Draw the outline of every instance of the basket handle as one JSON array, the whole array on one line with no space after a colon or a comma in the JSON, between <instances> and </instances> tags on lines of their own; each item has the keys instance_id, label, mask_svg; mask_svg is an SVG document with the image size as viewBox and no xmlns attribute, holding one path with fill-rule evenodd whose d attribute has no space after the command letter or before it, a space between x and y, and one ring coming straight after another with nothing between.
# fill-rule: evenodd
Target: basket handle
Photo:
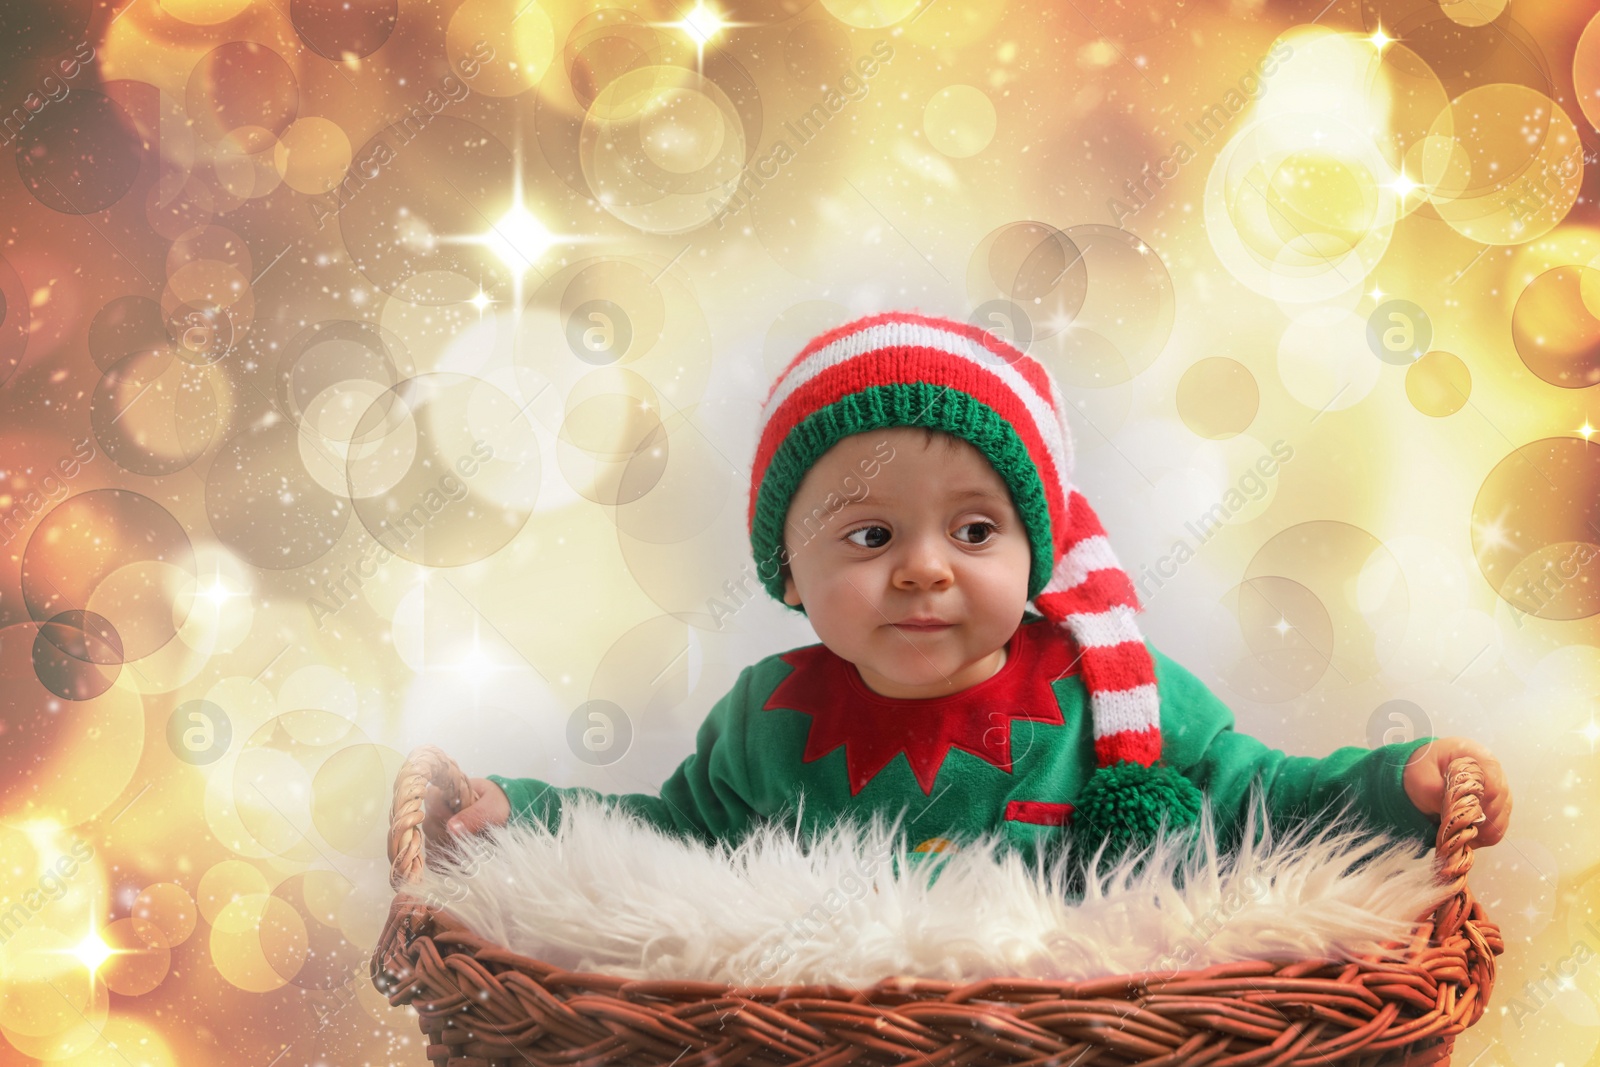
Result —
<instances>
[{"instance_id":1,"label":"basket handle","mask_svg":"<svg viewBox=\"0 0 1600 1067\"><path fill-rule=\"evenodd\" d=\"M460 811L479 799L470 781L453 759L434 745L422 745L412 751L396 776L387 843L388 856L391 865L390 884L395 889L419 881L425 867L427 843L422 827L425 818L424 801L428 784L438 785L444 796L444 802L452 812Z\"/></svg>"},{"instance_id":2,"label":"basket handle","mask_svg":"<svg viewBox=\"0 0 1600 1067\"><path fill-rule=\"evenodd\" d=\"M1481 803L1486 781L1482 769L1476 760L1469 756L1460 756L1450 761L1446 770L1443 808L1436 841L1436 861L1441 879L1450 879L1452 892L1434 911L1433 944L1442 944L1456 933L1467 916L1472 904L1466 882L1473 860L1472 842L1478 835L1478 825L1486 819Z\"/></svg>"}]
</instances>

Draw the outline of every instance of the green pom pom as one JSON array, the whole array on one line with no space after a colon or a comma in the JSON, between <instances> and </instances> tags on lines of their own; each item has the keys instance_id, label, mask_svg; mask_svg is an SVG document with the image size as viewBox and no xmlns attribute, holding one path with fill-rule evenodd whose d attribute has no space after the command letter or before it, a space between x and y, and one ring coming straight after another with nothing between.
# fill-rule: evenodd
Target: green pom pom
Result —
<instances>
[{"instance_id":1,"label":"green pom pom","mask_svg":"<svg viewBox=\"0 0 1600 1067\"><path fill-rule=\"evenodd\" d=\"M1081 859L1087 861L1103 839L1108 841L1101 863L1117 859L1128 847L1141 848L1153 842L1164 814L1169 832L1196 825L1200 814L1202 794L1193 783L1169 766L1146 766L1127 760L1095 770L1086 784L1072 812L1073 833Z\"/></svg>"}]
</instances>

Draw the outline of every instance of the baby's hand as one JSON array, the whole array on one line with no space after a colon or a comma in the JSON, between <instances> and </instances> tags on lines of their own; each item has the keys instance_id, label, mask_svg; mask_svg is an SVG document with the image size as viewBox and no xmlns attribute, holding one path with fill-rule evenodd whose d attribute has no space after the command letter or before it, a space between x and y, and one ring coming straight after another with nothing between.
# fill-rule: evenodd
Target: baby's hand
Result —
<instances>
[{"instance_id":1,"label":"baby's hand","mask_svg":"<svg viewBox=\"0 0 1600 1067\"><path fill-rule=\"evenodd\" d=\"M509 800L497 784L485 778L470 778L470 783L478 795L478 800L457 813L449 812L441 789L430 783L425 790L423 833L428 839L436 841L477 833L486 826L506 824L510 815Z\"/></svg>"},{"instance_id":2,"label":"baby's hand","mask_svg":"<svg viewBox=\"0 0 1600 1067\"><path fill-rule=\"evenodd\" d=\"M1484 774L1484 790L1481 803L1485 819L1480 823L1474 845L1492 845L1503 838L1508 824L1512 805L1510 789L1500 764L1481 743L1468 738L1446 736L1420 746L1411 754L1403 773L1403 783L1406 794L1419 811L1429 815L1442 815L1446 769L1450 761L1460 756L1470 756L1478 762Z\"/></svg>"}]
</instances>

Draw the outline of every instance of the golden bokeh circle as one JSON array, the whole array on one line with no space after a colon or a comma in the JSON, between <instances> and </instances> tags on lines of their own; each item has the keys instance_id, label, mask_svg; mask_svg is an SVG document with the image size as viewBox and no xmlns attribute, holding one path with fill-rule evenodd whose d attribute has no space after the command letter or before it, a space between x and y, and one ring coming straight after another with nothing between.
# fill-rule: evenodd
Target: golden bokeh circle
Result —
<instances>
[{"instance_id":1,"label":"golden bokeh circle","mask_svg":"<svg viewBox=\"0 0 1600 1067\"><path fill-rule=\"evenodd\" d=\"M1083 308L1090 285L1089 267L1085 251L1065 232L1046 223L1026 220L1008 223L990 231L979 242L967 262L966 288L969 300L976 306L998 300L1011 302L1029 317L1028 334L1036 340L1055 336L1072 324Z\"/></svg>"},{"instance_id":2,"label":"golden bokeh circle","mask_svg":"<svg viewBox=\"0 0 1600 1067\"><path fill-rule=\"evenodd\" d=\"M822 0L822 7L833 17L846 25L860 29L881 29L902 21L924 4L924 0Z\"/></svg>"},{"instance_id":3,"label":"golden bokeh circle","mask_svg":"<svg viewBox=\"0 0 1600 1067\"><path fill-rule=\"evenodd\" d=\"M194 900L182 886L172 882L159 882L148 886L136 897L130 912L131 917L146 921L156 926L171 947L179 946L191 936L198 922L198 909Z\"/></svg>"},{"instance_id":4,"label":"golden bokeh circle","mask_svg":"<svg viewBox=\"0 0 1600 1067\"><path fill-rule=\"evenodd\" d=\"M1403 624L1410 611L1410 599L1401 566L1379 539L1357 525L1337 520L1311 520L1291 526L1268 539L1256 552L1244 571L1243 579L1285 578L1303 587L1327 614L1331 644L1323 641L1319 622L1310 632L1296 636L1294 631L1279 634L1285 646L1296 649L1294 661L1331 688L1348 689L1378 674L1377 635L1381 628ZM1297 625L1284 604L1280 613L1289 627ZM1273 647L1265 634L1259 634L1263 649ZM1320 660L1321 672L1308 666L1312 659Z\"/></svg>"},{"instance_id":5,"label":"golden bokeh circle","mask_svg":"<svg viewBox=\"0 0 1600 1067\"><path fill-rule=\"evenodd\" d=\"M1526 243L1550 231L1567 215L1577 198L1583 179L1583 147L1577 130L1560 105L1538 90L1514 83L1494 83L1467 90L1433 121L1422 155L1422 182L1430 190L1429 199L1437 215L1462 235L1485 244L1505 245Z\"/></svg>"},{"instance_id":6,"label":"golden bokeh circle","mask_svg":"<svg viewBox=\"0 0 1600 1067\"><path fill-rule=\"evenodd\" d=\"M579 163L593 195L614 216L648 233L677 233L696 228L713 219L733 198L746 162L744 119L725 91L713 80L682 67L655 65L632 69L616 77L600 91L584 117L579 146ZM676 161L669 167L656 162L661 155Z\"/></svg>"},{"instance_id":7,"label":"golden bokeh circle","mask_svg":"<svg viewBox=\"0 0 1600 1067\"><path fill-rule=\"evenodd\" d=\"M241 331L254 320L254 297L249 277L234 264L217 260L201 259L186 263L169 276L160 298L161 307L168 323L180 318L185 306L214 309L224 315L234 331Z\"/></svg>"},{"instance_id":8,"label":"golden bokeh circle","mask_svg":"<svg viewBox=\"0 0 1600 1067\"><path fill-rule=\"evenodd\" d=\"M484 559L506 546L532 515L540 487L541 457L538 442L522 407L491 383L468 375L441 372L421 375L398 383L364 411L351 438L346 468L347 489L358 518L385 551L428 566L456 566Z\"/></svg>"},{"instance_id":9,"label":"golden bokeh circle","mask_svg":"<svg viewBox=\"0 0 1600 1067\"><path fill-rule=\"evenodd\" d=\"M300 108L300 91L292 68L273 48L260 42L241 40L223 43L202 56L189 75L186 90L187 111L199 134L209 141L221 144L231 134L234 152L249 156L272 148L274 141L292 124Z\"/></svg>"},{"instance_id":10,"label":"golden bokeh circle","mask_svg":"<svg viewBox=\"0 0 1600 1067\"><path fill-rule=\"evenodd\" d=\"M73 827L104 812L130 783L143 751L145 718L138 693L131 685L114 685L89 698L67 701L40 682L34 654L40 640L40 625L20 622L0 629L0 719L7 727L0 749L0 824L22 827L42 820ZM109 671L109 667L83 663L80 670Z\"/></svg>"},{"instance_id":11,"label":"golden bokeh circle","mask_svg":"<svg viewBox=\"0 0 1600 1067\"><path fill-rule=\"evenodd\" d=\"M597 503L612 505L628 504L655 488L668 464L669 446L661 414L662 402L648 380L623 368L603 368L584 376L567 396L565 416L557 433L557 461L568 484L581 495Z\"/></svg>"},{"instance_id":12,"label":"golden bokeh circle","mask_svg":"<svg viewBox=\"0 0 1600 1067\"><path fill-rule=\"evenodd\" d=\"M1471 507L1472 552L1485 579L1517 616L1566 621L1590 617L1600 610L1600 532L1600 448L1578 436L1543 438L1519 447L1502 459L1486 476Z\"/></svg>"},{"instance_id":13,"label":"golden bokeh circle","mask_svg":"<svg viewBox=\"0 0 1600 1067\"><path fill-rule=\"evenodd\" d=\"M286 900L264 893L251 893L233 899L220 910L212 925L209 946L212 962L223 979L246 992L267 993L285 986L305 963L308 947L308 934L303 919Z\"/></svg>"},{"instance_id":14,"label":"golden bokeh circle","mask_svg":"<svg viewBox=\"0 0 1600 1067\"><path fill-rule=\"evenodd\" d=\"M265 895L271 890L268 881L256 865L241 860L230 859L217 862L202 874L196 889L195 903L207 923L214 925L224 908L235 899L255 895Z\"/></svg>"},{"instance_id":15,"label":"golden bokeh circle","mask_svg":"<svg viewBox=\"0 0 1600 1067\"><path fill-rule=\"evenodd\" d=\"M1319 235L1332 247L1324 249L1325 254L1344 255L1353 250L1361 238L1376 220L1379 176L1353 166L1331 154L1307 151L1294 154L1281 162L1269 181L1269 196L1273 202L1272 218L1279 224L1279 237L1286 242L1299 235Z\"/></svg>"},{"instance_id":16,"label":"golden bokeh circle","mask_svg":"<svg viewBox=\"0 0 1600 1067\"><path fill-rule=\"evenodd\" d=\"M1259 409L1260 391L1254 376L1244 364L1227 357L1210 357L1196 362L1185 371L1177 386L1176 404L1180 418L1188 428L1199 436L1211 439L1226 439L1241 433L1251 425Z\"/></svg>"},{"instance_id":17,"label":"golden bokeh circle","mask_svg":"<svg viewBox=\"0 0 1600 1067\"><path fill-rule=\"evenodd\" d=\"M268 131L256 126L243 126L223 134L215 144L212 154L212 167L220 189L240 201L268 196L284 182L276 162L278 139Z\"/></svg>"},{"instance_id":18,"label":"golden bokeh circle","mask_svg":"<svg viewBox=\"0 0 1600 1067\"><path fill-rule=\"evenodd\" d=\"M306 936L306 950L302 961L292 973L283 975L294 985L307 990L331 992L333 997L314 996L313 1003L322 1002L336 1012L351 994L348 985L352 979L371 982L366 972L372 948L354 945L339 928L338 912L354 887L345 877L333 871L317 869L291 875L274 889L273 896L287 904L299 917ZM383 853L380 848L377 859L383 859ZM289 957L280 954L280 962Z\"/></svg>"},{"instance_id":19,"label":"golden bokeh circle","mask_svg":"<svg viewBox=\"0 0 1600 1067\"><path fill-rule=\"evenodd\" d=\"M312 116L297 120L284 131L273 148L273 161L288 186L298 192L310 195L318 195L334 189L345 176L352 158L352 146L344 131L337 123L325 118Z\"/></svg>"},{"instance_id":20,"label":"golden bokeh circle","mask_svg":"<svg viewBox=\"0 0 1600 1067\"><path fill-rule=\"evenodd\" d=\"M162 0L161 9L162 13L194 25L210 26L225 22L239 15L250 6L251 0Z\"/></svg>"},{"instance_id":21,"label":"golden bokeh circle","mask_svg":"<svg viewBox=\"0 0 1600 1067\"><path fill-rule=\"evenodd\" d=\"M966 84L956 84L941 89L932 96L925 106L922 118L923 130L929 142L936 150L951 158L967 158L982 152L993 139L997 124L997 115L992 99L980 89Z\"/></svg>"},{"instance_id":22,"label":"golden bokeh circle","mask_svg":"<svg viewBox=\"0 0 1600 1067\"><path fill-rule=\"evenodd\" d=\"M392 783L404 763L404 757L394 749L384 745L365 743L345 746L332 753L316 770L311 781L311 819L317 830L330 846L347 855L376 860L385 859Z\"/></svg>"},{"instance_id":23,"label":"golden bokeh circle","mask_svg":"<svg viewBox=\"0 0 1600 1067\"><path fill-rule=\"evenodd\" d=\"M624 365L635 362L647 355L662 337L668 311L664 290L637 261L605 259L582 266L559 287L553 277L550 293L559 293L560 314L567 325L568 348L593 356L592 347L587 351L580 346L583 330L597 326L607 327L610 344L603 351L604 361ZM594 309L608 305L609 316L596 317ZM545 289L541 287L532 302L539 303L546 299ZM614 321L619 314L623 321Z\"/></svg>"},{"instance_id":24,"label":"golden bokeh circle","mask_svg":"<svg viewBox=\"0 0 1600 1067\"><path fill-rule=\"evenodd\" d=\"M1572 73L1576 99L1582 112L1591 126L1600 127L1600 13L1588 21L1579 37L1575 50Z\"/></svg>"},{"instance_id":25,"label":"golden bokeh circle","mask_svg":"<svg viewBox=\"0 0 1600 1067\"><path fill-rule=\"evenodd\" d=\"M1452 353L1441 350L1434 350L1426 353L1407 368L1405 380L1406 394L1413 406L1421 413L1436 418L1448 416L1462 409L1470 398L1472 386L1471 374L1464 362Z\"/></svg>"},{"instance_id":26,"label":"golden bokeh circle","mask_svg":"<svg viewBox=\"0 0 1600 1067\"><path fill-rule=\"evenodd\" d=\"M186 532L169 510L147 496L124 489L101 489L72 495L47 513L31 533L22 557L21 584L23 599L33 618L43 621L72 608L90 607L108 620L120 636L125 660L140 660L170 642L184 618L175 613L175 584L166 577L169 569L194 577L194 552Z\"/></svg>"},{"instance_id":27,"label":"golden bokeh circle","mask_svg":"<svg viewBox=\"0 0 1600 1067\"><path fill-rule=\"evenodd\" d=\"M555 43L552 21L541 5L523 0L466 0L452 14L445 33L445 48L453 68L460 72L471 90L495 97L515 97L538 85L548 69L554 55Z\"/></svg>"},{"instance_id":28,"label":"golden bokeh circle","mask_svg":"<svg viewBox=\"0 0 1600 1067\"><path fill-rule=\"evenodd\" d=\"M1372 139L1333 114L1280 114L1257 120L1230 138L1217 156L1207 176L1204 198L1205 229L1214 250L1231 275L1255 291L1278 300L1301 303L1326 300L1359 286L1388 249L1397 213L1397 198L1381 188L1393 170Z\"/></svg>"},{"instance_id":29,"label":"golden bokeh circle","mask_svg":"<svg viewBox=\"0 0 1600 1067\"><path fill-rule=\"evenodd\" d=\"M1307 694L1326 674L1335 646L1334 625L1329 611L1313 591L1296 580L1274 575L1248 577L1223 595L1222 602L1233 613L1248 652L1224 672L1230 688L1262 703L1278 703Z\"/></svg>"},{"instance_id":30,"label":"golden bokeh circle","mask_svg":"<svg viewBox=\"0 0 1600 1067\"><path fill-rule=\"evenodd\" d=\"M1583 264L1556 267L1535 277L1517 297L1511 320L1512 343L1522 362L1544 382L1567 389L1583 389L1600 382L1600 317L1594 309L1600 304L1600 270Z\"/></svg>"},{"instance_id":31,"label":"golden bokeh circle","mask_svg":"<svg viewBox=\"0 0 1600 1067\"><path fill-rule=\"evenodd\" d=\"M1485 26L1493 22L1506 10L1509 0L1439 0L1439 6L1442 13L1452 21L1469 28Z\"/></svg>"},{"instance_id":32,"label":"golden bokeh circle","mask_svg":"<svg viewBox=\"0 0 1600 1067\"><path fill-rule=\"evenodd\" d=\"M577 116L589 107L603 88L617 77L631 70L657 62L665 49L670 48L668 35L656 27L647 25L637 13L617 7L587 13L572 26L563 47L563 65L572 99L571 115ZM554 95L541 92L540 103L555 99ZM547 128L555 124L548 122L540 125Z\"/></svg>"},{"instance_id":33,"label":"golden bokeh circle","mask_svg":"<svg viewBox=\"0 0 1600 1067\"><path fill-rule=\"evenodd\" d=\"M162 344L125 356L105 372L97 383L89 405L89 423L104 454L120 467L136 474L157 477L175 472L191 465L209 446L222 424L220 406L209 370L180 357L177 345Z\"/></svg>"},{"instance_id":34,"label":"golden bokeh circle","mask_svg":"<svg viewBox=\"0 0 1600 1067\"><path fill-rule=\"evenodd\" d=\"M713 164L720 153L725 137L722 117L715 104L704 94L669 86L652 97L640 116L638 133L640 145L648 159L658 167L675 174L692 174Z\"/></svg>"},{"instance_id":35,"label":"golden bokeh circle","mask_svg":"<svg viewBox=\"0 0 1600 1067\"><path fill-rule=\"evenodd\" d=\"M258 844L273 856L309 863L327 854L312 835L319 832L317 779L328 760L347 747L368 741L365 733L344 715L314 707L300 707L282 712L249 734L231 767L234 808L239 819ZM340 829L345 825L334 817L329 823ZM362 788L372 783L363 779L356 784Z\"/></svg>"},{"instance_id":36,"label":"golden bokeh circle","mask_svg":"<svg viewBox=\"0 0 1600 1067\"><path fill-rule=\"evenodd\" d=\"M1097 224L1079 224L1062 231L1064 237L1081 255L1081 263L1070 264L1070 270L1085 269L1086 290L1076 314L1064 319L1058 311L1046 318L1033 318L1034 347L1028 351L1048 367L1062 385L1099 390L1121 385L1147 370L1164 349L1171 334L1176 306L1173 283L1160 254L1136 234L1122 228ZM1023 304L1031 318L1036 311Z\"/></svg>"},{"instance_id":37,"label":"golden bokeh circle","mask_svg":"<svg viewBox=\"0 0 1600 1067\"><path fill-rule=\"evenodd\" d=\"M232 228L208 222L188 228L174 238L166 256L166 271L169 278L190 264L202 261L214 261L231 267L237 276L248 279L255 276L254 262L248 242ZM197 295L210 295L191 291L182 294L181 299L190 299ZM235 281L229 277L226 282L231 286Z\"/></svg>"}]
</instances>

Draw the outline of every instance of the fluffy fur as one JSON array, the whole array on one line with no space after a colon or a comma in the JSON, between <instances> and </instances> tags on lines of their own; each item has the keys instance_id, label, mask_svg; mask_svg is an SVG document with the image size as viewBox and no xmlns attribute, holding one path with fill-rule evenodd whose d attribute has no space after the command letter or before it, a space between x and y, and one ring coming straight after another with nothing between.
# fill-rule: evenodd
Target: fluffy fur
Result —
<instances>
[{"instance_id":1,"label":"fluffy fur","mask_svg":"<svg viewBox=\"0 0 1600 1067\"><path fill-rule=\"evenodd\" d=\"M994 976L1077 979L1147 971L1164 973L1243 959L1346 958L1380 951L1383 941L1406 939L1415 919L1449 895L1436 877L1433 851L1366 830L1347 811L1274 835L1254 797L1237 850L1218 853L1209 803L1190 837L1162 831L1148 849L1109 858L1104 845L1092 855L1086 888L1070 891L1069 864L1083 865L1069 846L1050 861L1029 865L993 832L956 850L908 855L893 825L844 823L806 843L774 821L735 844L708 845L661 832L636 817L580 796L569 802L557 831L524 823L489 829L403 891L450 911L474 931L512 950L561 967L639 978L682 978L745 986L826 983L863 987L892 974L965 981Z\"/></svg>"}]
</instances>

